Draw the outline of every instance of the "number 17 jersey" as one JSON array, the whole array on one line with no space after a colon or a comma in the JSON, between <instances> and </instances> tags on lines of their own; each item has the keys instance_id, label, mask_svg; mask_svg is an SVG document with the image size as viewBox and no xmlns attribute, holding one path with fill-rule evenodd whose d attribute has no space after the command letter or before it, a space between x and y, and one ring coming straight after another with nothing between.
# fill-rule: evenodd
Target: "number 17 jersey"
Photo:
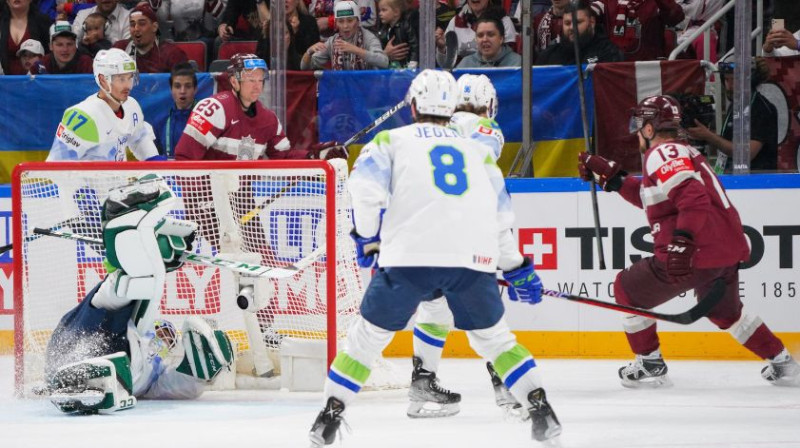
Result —
<instances>
[{"instance_id":1,"label":"number 17 jersey","mask_svg":"<svg viewBox=\"0 0 800 448\"><path fill-rule=\"evenodd\" d=\"M386 208L380 229L381 243L379 264L384 267L403 266L462 267L484 272L494 272L501 256L498 240L501 231L508 231L513 221L513 213L502 175L488 146L465 137L449 127L426 123L418 123L377 134L362 150L347 185L352 197L356 229L361 236L370 237L378 232L380 209Z\"/></svg>"}]
</instances>

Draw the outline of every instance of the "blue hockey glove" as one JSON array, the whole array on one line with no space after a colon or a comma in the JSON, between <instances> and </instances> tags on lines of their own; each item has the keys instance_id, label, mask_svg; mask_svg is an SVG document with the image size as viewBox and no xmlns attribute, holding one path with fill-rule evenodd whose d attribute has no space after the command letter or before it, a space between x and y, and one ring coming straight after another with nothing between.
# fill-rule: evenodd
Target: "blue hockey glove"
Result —
<instances>
[{"instance_id":1,"label":"blue hockey glove","mask_svg":"<svg viewBox=\"0 0 800 448\"><path fill-rule=\"evenodd\" d=\"M377 268L377 254L379 253L380 245L380 238L379 234L369 238L361 237L354 228L349 234L356 244L357 258L358 265L364 268Z\"/></svg>"},{"instance_id":2,"label":"blue hockey glove","mask_svg":"<svg viewBox=\"0 0 800 448\"><path fill-rule=\"evenodd\" d=\"M542 283L539 277L534 271L533 264L530 258L526 257L522 265L513 270L504 272L502 277L509 282L509 292L510 300L515 301L525 302L532 305L541 302Z\"/></svg>"}]
</instances>

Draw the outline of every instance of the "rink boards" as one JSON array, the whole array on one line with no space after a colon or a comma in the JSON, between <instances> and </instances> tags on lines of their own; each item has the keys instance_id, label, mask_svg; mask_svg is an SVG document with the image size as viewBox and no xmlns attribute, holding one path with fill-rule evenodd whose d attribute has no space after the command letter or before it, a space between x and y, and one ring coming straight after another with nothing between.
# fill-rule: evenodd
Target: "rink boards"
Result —
<instances>
[{"instance_id":1,"label":"rink boards","mask_svg":"<svg viewBox=\"0 0 800 448\"><path fill-rule=\"evenodd\" d=\"M507 181L516 215L515 232L522 252L533 258L545 287L613 301L613 282L617 272L647 254L652 242L643 211L632 206L615 194L598 192L601 226L607 270L599 270L594 235L591 196L585 183L575 179L516 179ZM796 205L800 196L800 175L777 175L724 176L722 180L734 205L738 208L752 247L752 259L740 272L740 290L747 313L759 315L784 341L790 349L800 350L800 278L797 274L800 257L794 243L800 234L800 211ZM538 356L569 357L628 357L629 351L621 326L621 313L550 298L535 306L510 302L505 297L507 308L506 318L522 342ZM673 357L720 359L748 359L752 356L737 344L731 336L704 320L689 326L660 323L663 351ZM0 257L0 352L10 353L13 344L13 311L11 259L9 253ZM0 185L0 246L10 242L10 188ZM459 332L453 332L448 339L445 352L452 356L472 356L465 337ZM411 354L411 334L407 331L399 334L387 350L388 355L404 356ZM658 310L669 313L680 312L691 307L694 297L686 296L664 305Z\"/></svg>"}]
</instances>

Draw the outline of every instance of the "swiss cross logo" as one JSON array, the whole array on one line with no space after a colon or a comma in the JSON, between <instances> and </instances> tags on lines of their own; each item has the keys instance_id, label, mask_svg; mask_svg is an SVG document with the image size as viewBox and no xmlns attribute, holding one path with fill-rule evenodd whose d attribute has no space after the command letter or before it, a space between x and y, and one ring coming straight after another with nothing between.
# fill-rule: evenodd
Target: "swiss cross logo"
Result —
<instances>
[{"instance_id":1,"label":"swiss cross logo","mask_svg":"<svg viewBox=\"0 0 800 448\"><path fill-rule=\"evenodd\" d=\"M519 247L520 251L523 255L532 257L535 269L541 269L552 270L557 269L557 228L521 228L519 231Z\"/></svg>"}]
</instances>

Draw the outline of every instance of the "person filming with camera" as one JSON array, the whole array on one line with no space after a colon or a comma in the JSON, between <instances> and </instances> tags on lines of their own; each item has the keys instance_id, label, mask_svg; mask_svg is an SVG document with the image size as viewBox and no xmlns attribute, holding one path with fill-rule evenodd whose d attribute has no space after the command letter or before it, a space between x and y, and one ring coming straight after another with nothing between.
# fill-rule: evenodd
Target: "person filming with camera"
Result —
<instances>
[{"instance_id":1,"label":"person filming with camera","mask_svg":"<svg viewBox=\"0 0 800 448\"><path fill-rule=\"evenodd\" d=\"M752 171L777 170L777 160L778 134L777 127L777 110L762 94L757 91L757 87L768 80L769 70L764 58L754 58L751 67L750 130L750 167ZM705 142L718 149L715 171L721 174L729 165L728 160L733 154L733 132L732 121L733 107L729 107L727 112L719 135L695 119L695 126L686 129L688 135L691 139ZM733 72L734 64L726 62L719 62L719 72L723 76L726 98L731 101L733 97Z\"/></svg>"}]
</instances>

